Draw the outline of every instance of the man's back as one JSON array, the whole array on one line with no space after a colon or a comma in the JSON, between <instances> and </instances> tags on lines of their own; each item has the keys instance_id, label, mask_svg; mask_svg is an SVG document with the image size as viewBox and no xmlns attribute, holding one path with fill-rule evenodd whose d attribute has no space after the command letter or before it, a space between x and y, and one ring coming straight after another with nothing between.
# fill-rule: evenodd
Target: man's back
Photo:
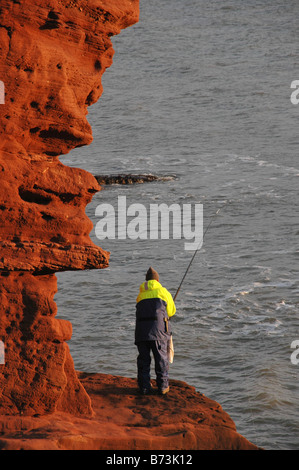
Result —
<instances>
[{"instance_id":1,"label":"man's back","mask_svg":"<svg viewBox=\"0 0 299 470\"><path fill-rule=\"evenodd\" d=\"M150 393L151 389L150 376L151 351L153 353L155 361L155 367L157 383L159 392L163 394L169 392L168 377L168 370L169 366L168 353L168 346L171 336L171 331L169 322L169 318L175 314L176 310L174 302L170 293L159 283L159 274L150 267L146 274L146 281L141 284L136 302L136 317L135 340L139 353L137 360L138 374L138 382L141 393Z\"/></svg>"}]
</instances>

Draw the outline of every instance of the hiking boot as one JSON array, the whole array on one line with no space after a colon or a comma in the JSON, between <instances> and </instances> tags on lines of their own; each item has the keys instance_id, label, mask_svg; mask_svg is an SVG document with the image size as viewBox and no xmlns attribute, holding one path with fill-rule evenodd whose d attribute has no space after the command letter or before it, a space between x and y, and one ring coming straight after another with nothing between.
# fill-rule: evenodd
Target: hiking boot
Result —
<instances>
[{"instance_id":1,"label":"hiking boot","mask_svg":"<svg viewBox=\"0 0 299 470\"><path fill-rule=\"evenodd\" d=\"M152 389L142 388L143 389L139 389L139 393L142 395L148 395L152 393Z\"/></svg>"},{"instance_id":2,"label":"hiking boot","mask_svg":"<svg viewBox=\"0 0 299 470\"><path fill-rule=\"evenodd\" d=\"M160 389L159 392L160 395L164 395L168 393L170 389L169 386L168 387L164 389Z\"/></svg>"}]
</instances>

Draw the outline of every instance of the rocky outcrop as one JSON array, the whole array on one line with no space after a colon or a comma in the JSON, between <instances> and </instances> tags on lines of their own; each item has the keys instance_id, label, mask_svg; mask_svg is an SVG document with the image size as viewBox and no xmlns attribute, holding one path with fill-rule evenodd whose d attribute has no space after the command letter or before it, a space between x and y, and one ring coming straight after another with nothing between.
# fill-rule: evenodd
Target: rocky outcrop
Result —
<instances>
[{"instance_id":1,"label":"rocky outcrop","mask_svg":"<svg viewBox=\"0 0 299 470\"><path fill-rule=\"evenodd\" d=\"M111 37L138 20L138 0L23 0L2 0L0 6L0 80L5 86L5 101L0 106L1 133L0 146L0 277L0 339L5 345L5 364L0 366L0 413L8 415L32 415L50 413L60 410L74 414L91 416L93 412L90 398L78 379L66 341L70 339L72 332L71 323L55 318L57 311L53 298L56 292L56 272L64 270L98 269L108 267L109 254L91 242L89 235L93 225L85 213L86 206L100 186L92 175L82 170L67 167L59 161L59 156L76 147L89 144L92 140L92 130L86 118L88 106L97 101L102 93L101 76L112 63L113 51Z\"/></svg>"},{"instance_id":2,"label":"rocky outcrop","mask_svg":"<svg viewBox=\"0 0 299 470\"><path fill-rule=\"evenodd\" d=\"M156 393L148 396L142 396L137 393L137 384L135 379L99 374L79 373L79 377L90 397L94 414L93 418L76 417L62 412L56 412L51 415L36 417L0 417L0 449L13 450L156 450L258 450L258 448L237 432L234 422L218 403L206 397L184 382L170 380L170 392L165 396L161 396Z\"/></svg>"},{"instance_id":3,"label":"rocky outcrop","mask_svg":"<svg viewBox=\"0 0 299 470\"><path fill-rule=\"evenodd\" d=\"M54 298L57 288L55 273L62 270L101 269L108 266L109 254L91 242L89 235L92 225L85 213L86 206L100 187L95 177L85 171L68 167L59 162L59 155L91 142L92 132L86 117L88 106L97 101L102 92L101 77L107 67L111 66L113 53L111 37L138 20L138 0L2 0L0 6L0 80L5 86L5 103L0 105L1 134L0 147L0 278L0 340L5 346L5 363L0 365L0 449L257 449L238 433L232 420L217 403L205 397L183 382L171 381L171 392L166 396L141 396L136 393L136 380L99 374L76 373L66 341L72 336L72 323L56 318L57 310Z\"/></svg>"}]
</instances>

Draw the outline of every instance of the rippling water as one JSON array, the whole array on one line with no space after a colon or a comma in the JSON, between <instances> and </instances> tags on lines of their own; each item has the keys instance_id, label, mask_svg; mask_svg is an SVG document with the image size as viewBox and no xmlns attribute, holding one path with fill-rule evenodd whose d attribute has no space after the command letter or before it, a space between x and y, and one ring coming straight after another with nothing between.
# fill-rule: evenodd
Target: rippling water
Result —
<instances>
[{"instance_id":1,"label":"rippling water","mask_svg":"<svg viewBox=\"0 0 299 470\"><path fill-rule=\"evenodd\" d=\"M94 141L91 146L78 149L62 159L65 164L86 169L94 174L134 172L177 175L177 180L130 186L110 186L97 194L87 209L88 215L96 225L95 208L106 201L116 207L118 195L126 196L128 205L137 201L147 207L152 203L203 204L205 228L219 207L224 207L211 226L187 276L177 299L177 314L173 320L175 355L170 377L184 380L209 397L218 401L234 420L238 431L253 442L267 449L297 449L299 445L298 366L291 363L291 342L299 338L298 297L298 239L299 233L297 128L299 108L290 103L291 81L298 79L297 32L298 3L294 1L227 1L179 0L146 2L141 0L141 21L112 40L115 48L114 64L103 76L104 93L100 101L89 109L89 121L93 127ZM69 343L76 369L130 376L136 376L136 351L134 339L135 300L147 269L151 264L159 271L161 281L174 295L193 253L184 250L184 240L98 240L92 231L91 236L94 242L111 252L110 268L102 271L69 272L58 274L58 317L69 319L73 325L73 337Z\"/></svg>"}]
</instances>

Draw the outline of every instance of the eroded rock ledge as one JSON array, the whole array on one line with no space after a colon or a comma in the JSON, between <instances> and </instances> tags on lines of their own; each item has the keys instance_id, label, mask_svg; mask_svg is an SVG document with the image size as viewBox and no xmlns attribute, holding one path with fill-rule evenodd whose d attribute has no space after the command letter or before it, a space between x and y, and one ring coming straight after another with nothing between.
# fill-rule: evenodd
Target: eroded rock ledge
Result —
<instances>
[{"instance_id":1,"label":"eroded rock ledge","mask_svg":"<svg viewBox=\"0 0 299 470\"><path fill-rule=\"evenodd\" d=\"M169 394L165 397L155 394L148 396L138 396L136 379L100 374L78 373L81 382L90 397L94 414L92 418L75 417L67 413L57 412L51 415L34 417L11 417L4 419L0 415L0 449L13 450L180 450L258 450L258 448L237 432L234 422L218 403L206 397L184 382L171 380Z\"/></svg>"}]
</instances>

